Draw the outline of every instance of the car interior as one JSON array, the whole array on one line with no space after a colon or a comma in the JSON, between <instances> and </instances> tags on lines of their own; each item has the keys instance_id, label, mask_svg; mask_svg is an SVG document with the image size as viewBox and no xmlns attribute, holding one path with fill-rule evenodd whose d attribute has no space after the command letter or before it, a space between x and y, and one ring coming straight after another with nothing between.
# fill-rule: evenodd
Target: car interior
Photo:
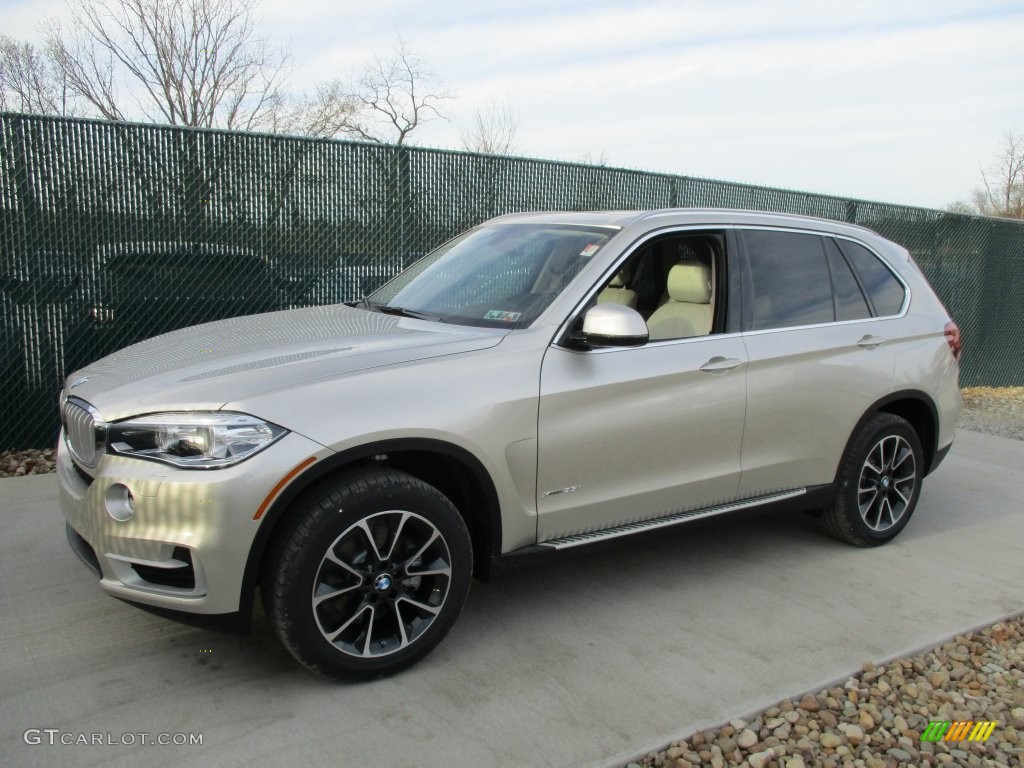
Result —
<instances>
[{"instance_id":1,"label":"car interior","mask_svg":"<svg viewBox=\"0 0 1024 768\"><path fill-rule=\"evenodd\" d=\"M650 341L709 335L715 327L717 286L719 282L720 266L724 251L722 238L718 235L694 235L662 237L644 245L623 264L598 294L596 303L615 303L635 309L647 322Z\"/></svg>"}]
</instances>

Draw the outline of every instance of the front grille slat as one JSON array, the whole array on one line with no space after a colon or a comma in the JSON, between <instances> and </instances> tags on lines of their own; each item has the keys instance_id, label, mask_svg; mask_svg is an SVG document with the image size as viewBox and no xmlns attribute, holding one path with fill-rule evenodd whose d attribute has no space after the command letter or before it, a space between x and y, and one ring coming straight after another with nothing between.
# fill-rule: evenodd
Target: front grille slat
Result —
<instances>
[{"instance_id":1,"label":"front grille slat","mask_svg":"<svg viewBox=\"0 0 1024 768\"><path fill-rule=\"evenodd\" d=\"M75 398L67 398L62 405L62 418L67 444L77 467L81 469L91 469L96 467L103 449L104 437L104 425L97 412L89 404Z\"/></svg>"}]
</instances>

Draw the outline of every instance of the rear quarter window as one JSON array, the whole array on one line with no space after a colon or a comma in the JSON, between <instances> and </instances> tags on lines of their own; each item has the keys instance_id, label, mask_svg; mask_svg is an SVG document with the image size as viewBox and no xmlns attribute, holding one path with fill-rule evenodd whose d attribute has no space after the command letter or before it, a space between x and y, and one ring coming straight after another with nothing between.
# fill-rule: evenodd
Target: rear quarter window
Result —
<instances>
[{"instance_id":1,"label":"rear quarter window","mask_svg":"<svg viewBox=\"0 0 1024 768\"><path fill-rule=\"evenodd\" d=\"M858 281L844 256L830 243L828 250L828 259L834 295L836 321L842 321L866 319L871 317L871 311Z\"/></svg>"},{"instance_id":2,"label":"rear quarter window","mask_svg":"<svg viewBox=\"0 0 1024 768\"><path fill-rule=\"evenodd\" d=\"M889 316L898 314L904 302L906 291L903 285L886 265L873 253L865 247L851 241L839 239L838 244L859 276L860 280L877 316Z\"/></svg>"}]
</instances>

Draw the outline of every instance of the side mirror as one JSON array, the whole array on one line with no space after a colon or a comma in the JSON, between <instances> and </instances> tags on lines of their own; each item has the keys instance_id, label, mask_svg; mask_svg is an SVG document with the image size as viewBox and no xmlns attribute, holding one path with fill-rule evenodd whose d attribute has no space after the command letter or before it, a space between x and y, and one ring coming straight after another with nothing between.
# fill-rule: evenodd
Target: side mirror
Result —
<instances>
[{"instance_id":1,"label":"side mirror","mask_svg":"<svg viewBox=\"0 0 1024 768\"><path fill-rule=\"evenodd\" d=\"M625 347L640 346L648 342L648 326L640 314L627 306L609 303L596 305L587 311L583 318L582 342L591 347Z\"/></svg>"}]
</instances>

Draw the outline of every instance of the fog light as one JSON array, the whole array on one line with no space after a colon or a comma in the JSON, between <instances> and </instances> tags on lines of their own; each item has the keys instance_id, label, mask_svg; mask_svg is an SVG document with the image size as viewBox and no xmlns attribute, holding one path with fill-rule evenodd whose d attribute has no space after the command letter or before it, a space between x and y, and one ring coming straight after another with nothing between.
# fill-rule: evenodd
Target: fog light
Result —
<instances>
[{"instance_id":1,"label":"fog light","mask_svg":"<svg viewBox=\"0 0 1024 768\"><path fill-rule=\"evenodd\" d=\"M115 521L124 522L130 519L135 513L133 494L125 484L115 483L108 488L105 494L105 506L108 513Z\"/></svg>"}]
</instances>

